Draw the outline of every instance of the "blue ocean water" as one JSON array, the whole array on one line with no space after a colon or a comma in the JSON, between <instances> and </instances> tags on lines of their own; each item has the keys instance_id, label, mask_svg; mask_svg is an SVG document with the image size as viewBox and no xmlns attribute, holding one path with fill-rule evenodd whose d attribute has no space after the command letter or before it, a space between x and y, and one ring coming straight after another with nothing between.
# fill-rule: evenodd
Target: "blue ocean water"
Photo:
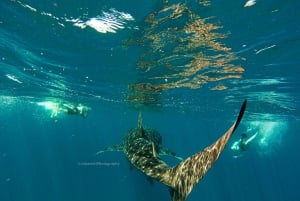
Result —
<instances>
[{"instance_id":1,"label":"blue ocean water","mask_svg":"<svg viewBox=\"0 0 300 201\"><path fill-rule=\"evenodd\" d=\"M163 144L183 157L187 157L205 148L225 132L232 124L244 99L248 99L248 106L241 124L214 166L192 191L187 200L274 200L300 200L297 185L300 178L298 148L300 88L299 67L300 24L298 11L300 6L298 1L260 0L223 1L219 0L179 1L117 1L74 1L2 0L0 6L0 201L75 200L171 200L168 190L165 186L157 182L150 184L142 173L131 169L123 153L112 152L96 155L97 151L107 146L120 143L129 129L136 126L138 113L142 112L144 125L158 130L163 138ZM239 139L242 133L252 136L257 134L245 152L237 153L231 145ZM66 114L61 106L75 106L79 103L89 109L87 117ZM179 162L170 157L163 157L167 162L173 165Z\"/></svg>"}]
</instances>

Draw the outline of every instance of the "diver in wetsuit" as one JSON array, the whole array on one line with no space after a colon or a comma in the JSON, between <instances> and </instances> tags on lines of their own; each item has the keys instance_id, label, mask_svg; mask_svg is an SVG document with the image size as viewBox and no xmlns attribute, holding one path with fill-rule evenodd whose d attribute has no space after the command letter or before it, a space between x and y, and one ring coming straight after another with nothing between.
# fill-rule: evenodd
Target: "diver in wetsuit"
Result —
<instances>
[{"instance_id":1,"label":"diver in wetsuit","mask_svg":"<svg viewBox=\"0 0 300 201\"><path fill-rule=\"evenodd\" d=\"M247 138L248 138L247 134L243 133L242 135L241 133L241 137L238 144L239 148L239 150L244 151L248 150L247 149L247 143L248 145Z\"/></svg>"},{"instance_id":2,"label":"diver in wetsuit","mask_svg":"<svg viewBox=\"0 0 300 201\"><path fill-rule=\"evenodd\" d=\"M257 131L255 134L254 134L250 137L248 137L246 133L241 134L241 135L240 139L239 139L232 144L231 149L232 150L238 152L238 154L233 157L237 158L235 157L240 157L242 152L248 151L247 150L250 142L255 139L258 133Z\"/></svg>"},{"instance_id":3,"label":"diver in wetsuit","mask_svg":"<svg viewBox=\"0 0 300 201\"><path fill-rule=\"evenodd\" d=\"M62 113L64 113L70 115L79 115L84 118L86 118L88 114L88 113L91 109L90 107L80 104L76 104L68 102L54 101L46 101L44 102L38 102L37 105L42 106L47 110L51 111L51 118L53 118L57 116Z\"/></svg>"},{"instance_id":4,"label":"diver in wetsuit","mask_svg":"<svg viewBox=\"0 0 300 201\"><path fill-rule=\"evenodd\" d=\"M79 115L83 117L84 118L86 118L88 114L88 112L90 109L90 108L81 104L76 105L67 103L63 104L62 104L60 108L61 110L70 115Z\"/></svg>"}]
</instances>

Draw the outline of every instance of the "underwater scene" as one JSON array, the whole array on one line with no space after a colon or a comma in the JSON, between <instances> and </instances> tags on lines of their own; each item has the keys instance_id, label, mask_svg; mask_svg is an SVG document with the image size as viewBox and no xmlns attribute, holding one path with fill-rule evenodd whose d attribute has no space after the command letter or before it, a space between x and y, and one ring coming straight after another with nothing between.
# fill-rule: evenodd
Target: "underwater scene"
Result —
<instances>
[{"instance_id":1,"label":"underwater scene","mask_svg":"<svg viewBox=\"0 0 300 201\"><path fill-rule=\"evenodd\" d=\"M39 0L1 0L0 7L0 201L153 201L200 201L266 201L300 200L298 185L300 178L299 144L300 138L300 106L300 2L296 0L145 0L111 1L97 0L76 1L66 0L43 1Z\"/></svg>"}]
</instances>

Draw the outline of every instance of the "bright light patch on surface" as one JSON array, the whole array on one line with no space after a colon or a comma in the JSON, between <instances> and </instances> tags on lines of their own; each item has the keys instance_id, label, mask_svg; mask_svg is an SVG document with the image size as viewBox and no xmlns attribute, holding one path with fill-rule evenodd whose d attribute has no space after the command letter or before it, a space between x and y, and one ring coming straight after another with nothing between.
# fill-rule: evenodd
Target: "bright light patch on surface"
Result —
<instances>
[{"instance_id":1,"label":"bright light patch on surface","mask_svg":"<svg viewBox=\"0 0 300 201\"><path fill-rule=\"evenodd\" d=\"M21 84L23 83L13 75L7 74L6 73L6 77L13 81L18 83Z\"/></svg>"},{"instance_id":2,"label":"bright light patch on surface","mask_svg":"<svg viewBox=\"0 0 300 201\"><path fill-rule=\"evenodd\" d=\"M249 0L245 3L244 7L250 7L256 4L256 0Z\"/></svg>"},{"instance_id":3,"label":"bright light patch on surface","mask_svg":"<svg viewBox=\"0 0 300 201\"><path fill-rule=\"evenodd\" d=\"M20 5L34 12L37 12L37 9L30 6L30 5L22 3L23 2L17 1Z\"/></svg>"},{"instance_id":4,"label":"bright light patch on surface","mask_svg":"<svg viewBox=\"0 0 300 201\"><path fill-rule=\"evenodd\" d=\"M94 17L91 18L86 21L84 21L80 19L66 19L66 21L74 22L74 25L83 29L87 27L90 27L101 33L116 33L116 31L120 29L124 29L128 21L134 21L134 19L130 14L118 11L117 10L112 8L108 11L103 11L101 15Z\"/></svg>"},{"instance_id":5,"label":"bright light patch on surface","mask_svg":"<svg viewBox=\"0 0 300 201\"><path fill-rule=\"evenodd\" d=\"M111 32L112 33L116 33L117 28L118 29L122 29L125 27L122 24L122 23L108 19L94 18L92 18L86 22L86 26L87 25L93 28L97 31L103 33Z\"/></svg>"},{"instance_id":6,"label":"bright light patch on surface","mask_svg":"<svg viewBox=\"0 0 300 201\"><path fill-rule=\"evenodd\" d=\"M272 45L267 47L266 47L259 50L255 51L255 54L258 54L262 52L272 48L275 47L276 47L276 45Z\"/></svg>"},{"instance_id":7,"label":"bright light patch on surface","mask_svg":"<svg viewBox=\"0 0 300 201\"><path fill-rule=\"evenodd\" d=\"M118 30L126 28L133 29L137 29L137 27L131 27L128 23L129 21L133 21L135 20L133 16L131 14L119 11L113 8L111 8L107 11L102 11L101 14L94 17L87 17L84 13L82 16L78 17L63 17L55 16L55 14L44 11L40 11L35 8L23 3L20 1L16 1L18 4L25 8L31 10L29 11L37 12L44 16L51 18L56 21L59 26L65 27L64 23L69 22L73 23L73 25L82 29L87 28L85 27L90 27L96 30L97 32L102 33L116 33L117 31Z\"/></svg>"}]
</instances>

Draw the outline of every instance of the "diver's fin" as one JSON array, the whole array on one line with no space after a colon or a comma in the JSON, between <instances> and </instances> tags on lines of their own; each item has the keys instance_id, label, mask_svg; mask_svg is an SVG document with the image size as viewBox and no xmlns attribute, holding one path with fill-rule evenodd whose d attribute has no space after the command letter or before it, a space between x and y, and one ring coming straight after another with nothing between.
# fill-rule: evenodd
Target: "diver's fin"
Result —
<instances>
[{"instance_id":1,"label":"diver's fin","mask_svg":"<svg viewBox=\"0 0 300 201\"><path fill-rule=\"evenodd\" d=\"M173 201L184 201L187 197L193 188L212 166L218 158L220 154L223 150L229 139L239 124L243 116L246 106L246 99L241 108L237 119L233 125L227 130L227 132L214 143L207 147L202 151L195 154L188 158L177 166L168 170L162 182L170 187L170 193Z\"/></svg>"},{"instance_id":2,"label":"diver's fin","mask_svg":"<svg viewBox=\"0 0 300 201\"><path fill-rule=\"evenodd\" d=\"M253 140L254 140L258 133L257 131L255 134L254 134L246 140L245 145L246 145Z\"/></svg>"},{"instance_id":3,"label":"diver's fin","mask_svg":"<svg viewBox=\"0 0 300 201\"><path fill-rule=\"evenodd\" d=\"M159 155L165 155L172 156L181 161L184 159L178 155L174 152L165 147L161 146L159 151Z\"/></svg>"},{"instance_id":4,"label":"diver's fin","mask_svg":"<svg viewBox=\"0 0 300 201\"><path fill-rule=\"evenodd\" d=\"M98 155L104 152L113 151L123 151L123 144L118 144L120 145L115 145L107 147L97 152L96 155Z\"/></svg>"}]
</instances>

